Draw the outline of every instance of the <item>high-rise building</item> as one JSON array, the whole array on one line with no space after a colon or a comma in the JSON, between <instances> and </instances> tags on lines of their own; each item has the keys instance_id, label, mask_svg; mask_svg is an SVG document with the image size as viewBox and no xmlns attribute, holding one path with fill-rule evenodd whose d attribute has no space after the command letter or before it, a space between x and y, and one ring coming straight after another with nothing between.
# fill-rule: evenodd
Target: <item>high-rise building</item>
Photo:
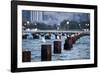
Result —
<instances>
[{"instance_id":1,"label":"high-rise building","mask_svg":"<svg viewBox=\"0 0 100 73\"><path fill-rule=\"evenodd\" d=\"M31 22L42 22L43 20L43 16L42 11L31 11L31 13L30 18Z\"/></svg>"}]
</instances>

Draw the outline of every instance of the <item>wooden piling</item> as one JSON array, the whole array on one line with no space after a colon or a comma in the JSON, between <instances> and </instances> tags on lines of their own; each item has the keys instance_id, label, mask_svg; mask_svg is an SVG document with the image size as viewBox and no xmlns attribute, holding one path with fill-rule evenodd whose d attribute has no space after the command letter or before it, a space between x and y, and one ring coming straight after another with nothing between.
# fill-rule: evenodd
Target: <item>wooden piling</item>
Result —
<instances>
[{"instance_id":1,"label":"wooden piling","mask_svg":"<svg viewBox=\"0 0 100 73\"><path fill-rule=\"evenodd\" d=\"M69 49L71 49L73 45L73 40L71 36L69 40L68 39Z\"/></svg>"},{"instance_id":2,"label":"wooden piling","mask_svg":"<svg viewBox=\"0 0 100 73\"><path fill-rule=\"evenodd\" d=\"M75 44L76 40L75 42L75 37L76 36L72 37L72 43Z\"/></svg>"},{"instance_id":3,"label":"wooden piling","mask_svg":"<svg viewBox=\"0 0 100 73\"><path fill-rule=\"evenodd\" d=\"M22 54L22 62L31 62L31 51L23 51Z\"/></svg>"},{"instance_id":4,"label":"wooden piling","mask_svg":"<svg viewBox=\"0 0 100 73\"><path fill-rule=\"evenodd\" d=\"M73 44L72 39L71 37L67 37L67 39L65 41L64 46L64 50L71 50Z\"/></svg>"},{"instance_id":5,"label":"wooden piling","mask_svg":"<svg viewBox=\"0 0 100 73\"><path fill-rule=\"evenodd\" d=\"M66 40L65 38L64 49L65 50L69 50L69 45L68 41L69 39L68 36Z\"/></svg>"},{"instance_id":6,"label":"wooden piling","mask_svg":"<svg viewBox=\"0 0 100 73\"><path fill-rule=\"evenodd\" d=\"M47 44L43 44L42 46L41 44L41 61L51 61L51 51L52 53L51 49L51 45Z\"/></svg>"},{"instance_id":7,"label":"wooden piling","mask_svg":"<svg viewBox=\"0 0 100 73\"><path fill-rule=\"evenodd\" d=\"M60 54L61 52L61 41L54 41L54 53L56 54Z\"/></svg>"}]
</instances>

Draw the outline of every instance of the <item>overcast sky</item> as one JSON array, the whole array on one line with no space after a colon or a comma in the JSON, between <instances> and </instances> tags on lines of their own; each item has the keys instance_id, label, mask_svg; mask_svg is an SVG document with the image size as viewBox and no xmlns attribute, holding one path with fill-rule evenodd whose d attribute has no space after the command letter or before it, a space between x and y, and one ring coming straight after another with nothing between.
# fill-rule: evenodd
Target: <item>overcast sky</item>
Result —
<instances>
[{"instance_id":1,"label":"overcast sky","mask_svg":"<svg viewBox=\"0 0 100 73\"><path fill-rule=\"evenodd\" d=\"M90 14L89 13L75 13L75 12L53 12L53 11L39 11L39 12L43 12L43 17L45 22L49 24L57 24L63 21L63 20L69 20L70 21L73 20L78 22L80 22L80 21L87 21L87 20L90 20ZM27 18L30 18L29 13L30 13L30 11L27 12L27 10L25 10L23 11L23 16L27 16ZM33 11L34 12L34 11ZM25 12L26 12L26 13Z\"/></svg>"},{"instance_id":2,"label":"overcast sky","mask_svg":"<svg viewBox=\"0 0 100 73\"><path fill-rule=\"evenodd\" d=\"M48 22L51 20L52 22L52 20L59 23L64 20L73 20L79 22L81 21L79 20L84 21L90 20L89 19L90 15L87 13L82 13L68 12L44 12L44 14L48 16L49 21Z\"/></svg>"}]
</instances>

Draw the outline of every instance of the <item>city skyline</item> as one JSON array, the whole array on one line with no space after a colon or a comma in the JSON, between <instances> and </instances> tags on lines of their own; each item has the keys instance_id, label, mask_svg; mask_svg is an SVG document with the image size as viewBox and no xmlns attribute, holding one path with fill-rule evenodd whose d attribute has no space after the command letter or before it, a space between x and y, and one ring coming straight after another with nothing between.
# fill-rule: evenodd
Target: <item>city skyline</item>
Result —
<instances>
[{"instance_id":1,"label":"city skyline","mask_svg":"<svg viewBox=\"0 0 100 73\"><path fill-rule=\"evenodd\" d=\"M62 22L64 20L66 20L79 22L85 21L83 22L89 22L90 20L90 14L88 13L82 13L68 12L60 12L46 11L35 11L27 10L23 10L22 13L22 18L23 22L25 22L29 21L30 23L39 22L51 25L54 24L58 24Z\"/></svg>"}]
</instances>

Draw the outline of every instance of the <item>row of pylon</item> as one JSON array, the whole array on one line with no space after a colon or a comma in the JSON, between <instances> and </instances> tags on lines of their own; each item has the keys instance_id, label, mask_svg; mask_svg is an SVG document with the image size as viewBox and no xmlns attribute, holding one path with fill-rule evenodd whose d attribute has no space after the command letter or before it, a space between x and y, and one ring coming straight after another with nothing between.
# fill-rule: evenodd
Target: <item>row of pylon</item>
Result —
<instances>
[{"instance_id":1,"label":"row of pylon","mask_svg":"<svg viewBox=\"0 0 100 73\"><path fill-rule=\"evenodd\" d=\"M61 54L62 52L61 43L63 42L61 40L57 40L53 42L53 48L52 50L52 45L50 44L42 44L41 47L41 61L51 61L52 59L52 51L53 49L53 53L56 54ZM72 36L67 36L67 39L66 37L65 41L63 49L64 48L63 50L71 50L72 46L73 48L73 44L75 44L75 43L78 39L84 35L86 34L81 33L77 33L75 34L70 35ZM23 51L22 57L23 55L22 60L24 62L30 62L31 60L31 51ZM34 50L34 52L35 52L35 51Z\"/></svg>"}]
</instances>

